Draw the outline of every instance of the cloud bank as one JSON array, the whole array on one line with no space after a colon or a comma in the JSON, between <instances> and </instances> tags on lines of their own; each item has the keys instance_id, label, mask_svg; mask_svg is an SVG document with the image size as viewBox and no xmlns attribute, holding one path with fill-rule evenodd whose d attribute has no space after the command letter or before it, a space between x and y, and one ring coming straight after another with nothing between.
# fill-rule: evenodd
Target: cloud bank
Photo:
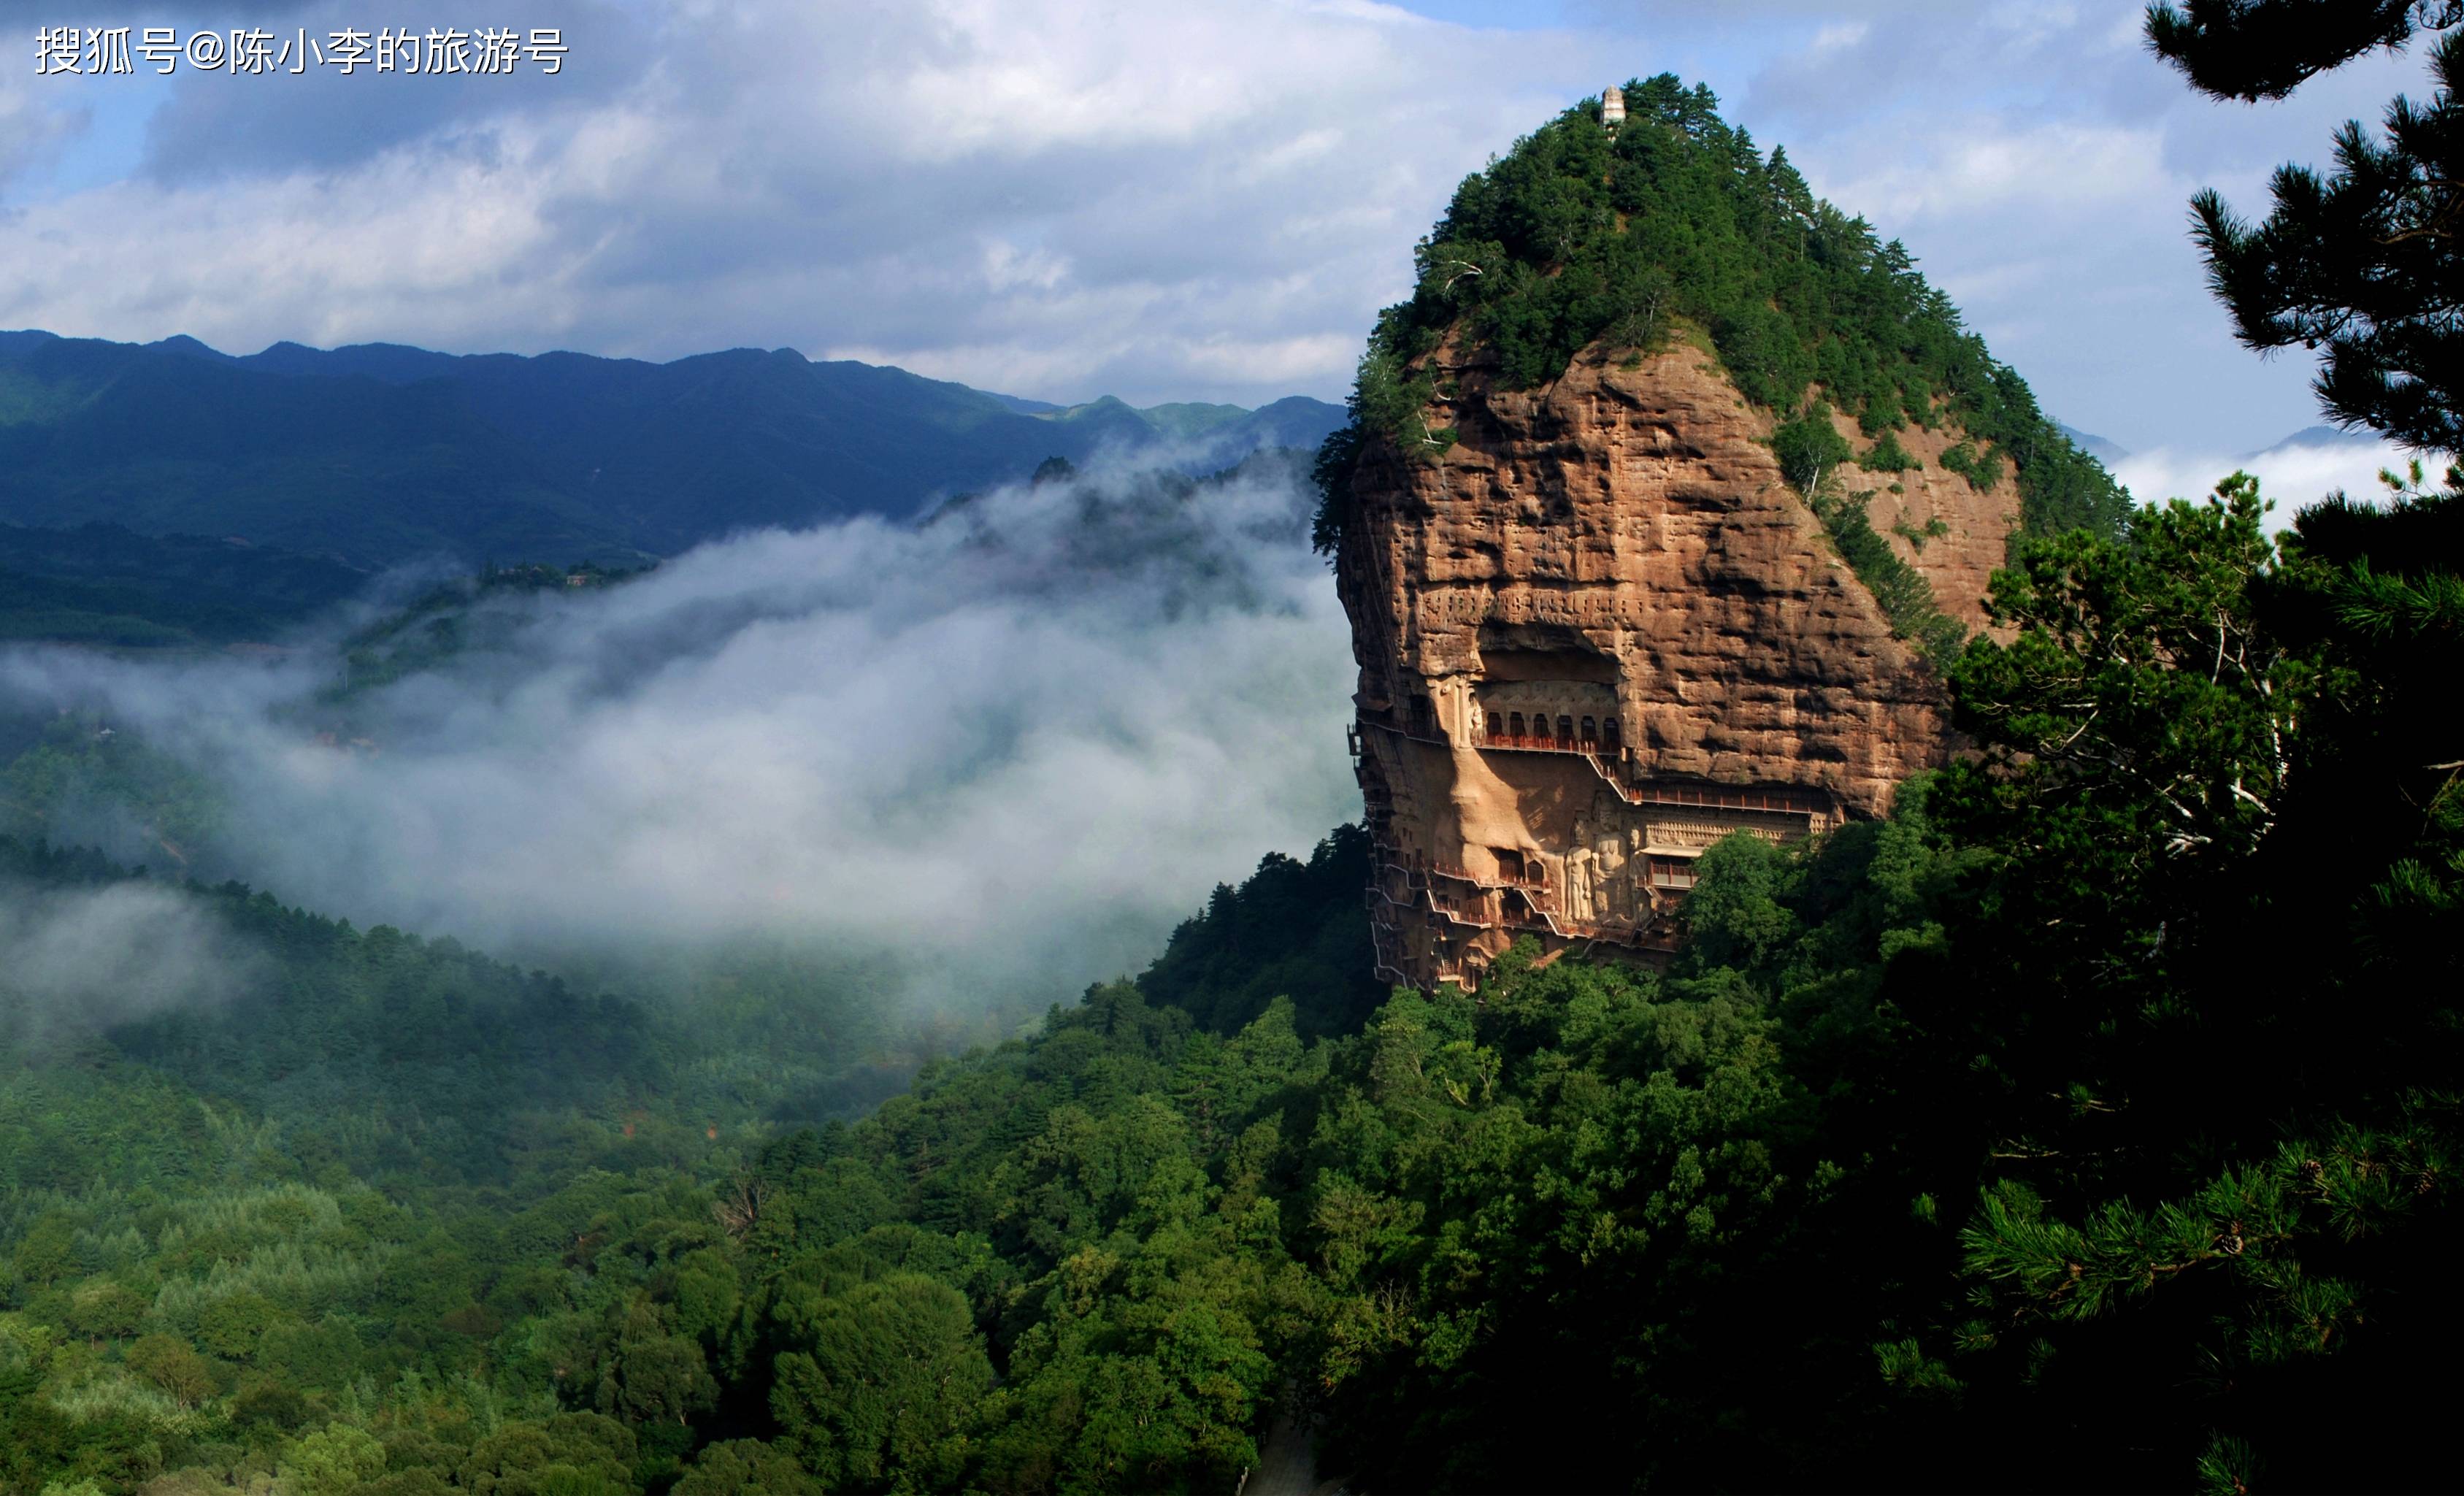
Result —
<instances>
[{"instance_id":1,"label":"cloud bank","mask_svg":"<svg viewBox=\"0 0 2464 1496\"><path fill-rule=\"evenodd\" d=\"M0 219L0 245L29 273L0 294L0 324L148 340L177 329L241 350L282 336L319 344L387 339L460 350L564 348L667 358L735 343L897 363L929 375L1052 398L1262 399L1341 388L1371 312L1404 290L1410 244L1462 174L1561 102L1576 53L1572 37L1543 38L1502 57L1476 33L1379 6L1215 0L1097 15L1070 4L696 4L537 0L519 24L561 27L571 52L557 77L197 77L0 82L34 112L144 108L142 149L70 189L25 193ZM287 18L292 31L374 24L349 0L319 0ZM54 162L65 147L28 140L21 156Z\"/></svg>"},{"instance_id":2,"label":"cloud bank","mask_svg":"<svg viewBox=\"0 0 2464 1496\"><path fill-rule=\"evenodd\" d=\"M983 981L1046 981L1056 993L1144 964L1218 881L1238 880L1267 850L1300 851L1358 810L1341 737L1351 679L1348 637L1328 574L1303 541L1307 498L1283 472L1200 488L1127 473L1002 491L912 531L865 520L794 534L764 532L700 548L640 580L592 593L491 597L485 628L504 644L337 703L318 697L335 672L330 643L277 666L161 666L23 649L0 662L0 691L18 711L99 711L203 772L227 801L212 864L319 911L456 936L531 960L765 935L859 954L899 952L925 995L961 999Z\"/></svg>"},{"instance_id":3,"label":"cloud bank","mask_svg":"<svg viewBox=\"0 0 2464 1496\"><path fill-rule=\"evenodd\" d=\"M2115 475L2142 502L2158 502L2170 497L2204 499L2223 477L2241 470L2259 477L2262 493L2276 503L2269 521L2277 530L2289 526L2297 510L2337 492L2363 502L2383 499L2387 492L2377 475L2384 469L2403 473L2412 455L2394 444L2374 438L2331 437L2280 444L2262 452L2232 455L2177 449L2130 453L2112 467ZM2427 478L2434 484L2442 469L2437 464L2425 464Z\"/></svg>"}]
</instances>

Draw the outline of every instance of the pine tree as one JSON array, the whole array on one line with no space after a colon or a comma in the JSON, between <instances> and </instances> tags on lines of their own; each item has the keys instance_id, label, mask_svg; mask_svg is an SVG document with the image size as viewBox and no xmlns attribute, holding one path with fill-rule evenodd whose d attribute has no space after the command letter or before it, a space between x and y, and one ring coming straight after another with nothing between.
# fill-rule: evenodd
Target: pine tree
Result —
<instances>
[{"instance_id":1,"label":"pine tree","mask_svg":"<svg viewBox=\"0 0 2464 1496\"><path fill-rule=\"evenodd\" d=\"M2411 447L2450 451L2463 450L2464 330L2455 318L2464 284L2457 234L2464 212L2464 105L2455 98L2464 76L2464 33L2451 32L2437 41L2431 59L2437 91L2426 106L2400 96L2387 109L2384 139L2351 121L2337 134L2332 173L2287 164L2275 174L2270 216L2255 225L2235 215L2212 188L2194 197L2195 236L2207 258L2211 285L2233 313L2240 341L2259 351L2299 345L2326 355L2314 385L2328 417L2348 427L2372 427ZM2152 48L2211 97L2250 101L2282 97L2310 77L2378 48L2399 49L2418 31L2443 31L2464 21L2464 0L2192 0L2151 8L2146 30Z\"/></svg>"},{"instance_id":2,"label":"pine tree","mask_svg":"<svg viewBox=\"0 0 2464 1496\"><path fill-rule=\"evenodd\" d=\"M2305 79L2378 49L2400 49L2418 29L2440 30L2464 19L2464 0L2187 0L2183 5L2159 4L2149 7L2146 34L2157 55L2184 71L2195 87L2214 97L2252 102L2283 98Z\"/></svg>"}]
</instances>

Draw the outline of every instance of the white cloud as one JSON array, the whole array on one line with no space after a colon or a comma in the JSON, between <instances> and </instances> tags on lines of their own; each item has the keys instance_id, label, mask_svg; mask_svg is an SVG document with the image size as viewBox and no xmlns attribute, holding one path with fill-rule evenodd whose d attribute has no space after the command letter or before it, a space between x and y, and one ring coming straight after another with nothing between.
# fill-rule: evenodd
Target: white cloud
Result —
<instances>
[{"instance_id":1,"label":"white cloud","mask_svg":"<svg viewBox=\"0 0 2464 1496\"><path fill-rule=\"evenodd\" d=\"M860 522L707 545L621 588L504 605L512 647L363 696L347 725L311 700L333 668L322 652L278 669L142 666L45 649L0 656L0 696L40 713L65 703L101 711L207 771L232 802L217 868L334 913L455 935L532 959L752 934L818 941L845 954L893 953L938 993L1049 982L1048 997L1145 963L1218 881L1238 880L1268 850L1301 851L1358 809L1341 737L1353 667L1330 575L1300 540L1308 501L1280 481L1209 489L1185 501L1158 497L1118 473L1094 486L1010 490L918 531ZM319 745L319 723L374 738L375 753Z\"/></svg>"},{"instance_id":2,"label":"white cloud","mask_svg":"<svg viewBox=\"0 0 2464 1496\"><path fill-rule=\"evenodd\" d=\"M1409 245L1463 173L1566 97L1580 61L1572 41L1540 39L1504 53L1470 33L1384 9L1205 1L1097 17L1067 2L647 7L628 13L564 0L579 11L573 85L524 77L496 90L407 90L401 78L259 80L183 79L158 116L151 173L32 203L0 228L0 252L36 271L0 291L0 323L138 340L183 330L221 345L388 339L458 348L583 348L662 358L731 344L866 350L986 385L1039 378L1025 393L1177 398L1339 392L1371 312L1407 288ZM1226 342L1268 351L1256 367L1221 355ZM979 350L983 367L952 368L957 346ZM340 18L339 0L305 19Z\"/></svg>"},{"instance_id":3,"label":"white cloud","mask_svg":"<svg viewBox=\"0 0 2464 1496\"><path fill-rule=\"evenodd\" d=\"M12 68L0 71L0 188L8 186L12 178L30 170L90 122L76 105L37 95L38 80L26 70Z\"/></svg>"},{"instance_id":4,"label":"white cloud","mask_svg":"<svg viewBox=\"0 0 2464 1496\"><path fill-rule=\"evenodd\" d=\"M0 885L0 1039L38 1044L63 1033L85 1032L176 1006L209 1004L226 1001L264 971L260 957L196 899L178 890L138 881L85 889Z\"/></svg>"},{"instance_id":5,"label":"white cloud","mask_svg":"<svg viewBox=\"0 0 2464 1496\"><path fill-rule=\"evenodd\" d=\"M0 323L141 340L184 330L223 345L386 339L463 350L574 348L660 358L737 344L860 355L1043 398L1239 399L1341 392L1375 310L1407 290L1408 253L1463 176L1578 95L1665 67L1710 82L1765 146L1783 143L1818 189L1903 239L2058 415L2137 447L2243 448L2316 419L2300 360L2261 363L2234 345L2185 236L2185 199L2211 183L2255 211L2275 164L2323 158L2333 126L2423 82L2420 56L2367 58L2261 108L2208 103L2145 52L2131 5L1792 0L1634 6L1567 0L1545 30L1501 11L1477 29L1374 4L1214 0L1124 9L1062 0L690 4L682 0L537 0L524 24L565 24L576 48L564 77L435 85L372 78L124 80L80 98L158 100L149 157L122 182L28 194L0 212L0 250L20 272L0 293ZM16 77L1 78L0 173L57 155L72 118ZM311 29L364 17L346 0L290 6Z\"/></svg>"},{"instance_id":6,"label":"white cloud","mask_svg":"<svg viewBox=\"0 0 2464 1496\"><path fill-rule=\"evenodd\" d=\"M2340 491L2358 500L2378 500L2387 495L2377 475L2383 469L2403 473L2411 454L2388 441L2327 441L2278 444L2262 452L2233 456L2178 449L2134 453L2113 466L2114 474L2142 501L2155 502L2171 497L2204 499L2221 479L2239 470L2259 478L2262 494L2275 501L2269 523L2277 530L2289 525L2297 510ZM2432 464L2429 475L2434 481L2440 469Z\"/></svg>"},{"instance_id":7,"label":"white cloud","mask_svg":"<svg viewBox=\"0 0 2464 1496\"><path fill-rule=\"evenodd\" d=\"M1849 178L1832 189L1869 215L1917 222L2024 208L2028 217L2092 212L2168 195L2187 198L2196 186L2164 173L2158 131L2142 127L2054 121L2010 130L1999 119L1941 119L1939 133L1870 163L1871 174Z\"/></svg>"}]
</instances>

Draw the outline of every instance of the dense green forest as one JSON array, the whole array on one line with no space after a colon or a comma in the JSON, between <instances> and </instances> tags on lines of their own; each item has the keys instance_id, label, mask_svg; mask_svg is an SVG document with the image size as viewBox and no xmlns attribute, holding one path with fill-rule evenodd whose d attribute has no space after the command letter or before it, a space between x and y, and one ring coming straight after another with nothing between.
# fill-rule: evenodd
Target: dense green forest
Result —
<instances>
[{"instance_id":1,"label":"dense green forest","mask_svg":"<svg viewBox=\"0 0 2464 1496\"><path fill-rule=\"evenodd\" d=\"M1018 1299L1021 1268L954 1217L930 1229L905 1223L907 1189L888 1160L851 1193L812 1189L807 1165L844 1175L848 1128L784 1133L789 1117L858 1116L966 1030L892 1019L844 982L835 1001L814 995L808 970L747 959L667 1008L582 991L443 942L321 919L244 889L166 885L81 853L0 844L17 924L101 901L177 904L200 927L183 935L235 969L228 991L135 1015L36 998L28 975L0 979L11 999L0 1056L0 1488L224 1490L275 1480L279 1489L639 1490L690 1489L803 1489L795 1457L843 1483L956 1440L939 1471L952 1478L979 1465L977 1397L991 1386L974 1308L942 1280ZM1359 838L1346 831L1305 865L1276 858L1184 929L1151 979L1226 1023L1281 1024L1295 1052L1290 1001L1259 996L1276 955L1321 1019L1341 1022L1375 1003L1353 893L1366 870ZM883 1315L961 1375L939 1411L965 1427L883 1426L877 1447L838 1454L812 1422L884 1416L822 1387L802 1418L772 1388L781 1354L906 1353L874 1339ZM1021 1057L1062 1078L1111 1045L1067 1060L1045 1039L978 1054L946 1074L1015 1120L1049 1107L1074 1081L1010 1097ZM793 1312L836 1314L821 1289L874 1283L835 1340L786 1328ZM1047 1021L1048 1033L1081 1030L1104 1003L1150 1013L1132 986ZM1214 1397L1219 1441L1243 1447L1247 1412ZM1010 1133L944 1142L982 1167ZM1156 1009L1155 1037L1194 1033L1185 1012ZM894 1102L859 1128L869 1137L907 1103Z\"/></svg>"},{"instance_id":2,"label":"dense green forest","mask_svg":"<svg viewBox=\"0 0 2464 1496\"><path fill-rule=\"evenodd\" d=\"M1787 422L1820 405L1853 416L1871 444L1864 465L1881 470L1904 461L1895 431L1952 425L1968 438L1945 457L1981 489L2015 471L2024 531L2041 536L2081 527L2112 534L2128 503L2103 469L2042 414L2023 379L1993 358L1899 242L1881 243L1869 225L1815 197L1782 148L1764 155L1747 131L1721 120L1713 93L1667 75L1625 84L1626 120L1613 137L1603 127L1597 99L1567 111L1461 185L1445 215L1417 248L1414 297L1382 312L1361 361L1348 428L1328 441L1319 471L1328 495L1316 530L1321 550L1337 544L1349 507L1351 472L1364 440L1387 441L1415 455L1443 451L1454 433L1426 430L1419 414L1436 389L1426 360L1451 330L1494 358L1498 384L1510 390L1551 381L1595 340L1615 349L1651 349L1677 336L1702 337L1749 400Z\"/></svg>"},{"instance_id":3,"label":"dense green forest","mask_svg":"<svg viewBox=\"0 0 2464 1496\"><path fill-rule=\"evenodd\" d=\"M59 642L127 649L191 648L273 639L317 612L358 595L369 582L367 574L332 561L201 536L143 536L115 524L89 522L71 528L53 529L0 523L0 640Z\"/></svg>"},{"instance_id":4,"label":"dense green forest","mask_svg":"<svg viewBox=\"0 0 2464 1496\"><path fill-rule=\"evenodd\" d=\"M2118 541L2079 534L2035 549L1996 590L2013 642L1976 641L1947 670L1981 756L1904 789L1896 815L1789 851L1740 838L1714 849L1671 970L1507 959L1479 999L1376 992L1368 981L1356 830L1217 894L1140 980L1101 985L1020 1038L928 1064L891 1100L848 1076L826 1126L782 1128L776 1091L725 1061L748 1036L385 930L356 932L235 888L183 891L254 966L231 997L105 1023L20 1026L5 1095L0 1405L13 1487L324 1490L1203 1489L1236 1483L1278 1413L1314 1421L1323 1463L1370 1488L1881 1484L2018 1486L2426 1485L2441 1387L2415 1370L2460 1327L2439 1246L2452 1227L2464 825L2443 700L2459 658L2464 502L2445 493L2307 510L2277 552L2252 483L2235 479L2213 501L2146 511ZM48 898L162 886L69 853L16 847L11 876ZM896 1050L848 1007L838 1052Z\"/></svg>"},{"instance_id":5,"label":"dense green forest","mask_svg":"<svg viewBox=\"0 0 2464 1496\"><path fill-rule=\"evenodd\" d=\"M1381 990L1372 981L1357 827L1215 892L1143 973L1023 1019L988 992L968 1020L904 1018L867 992L871 975L744 951L670 993L521 970L445 940L349 927L232 883L209 888L19 838L0 847L0 1489L35 1493L653 1493L1239 1490L1272 1438L1301 1438L1349 1488L2445 1489L2446 1353L2464 1328L2453 1261L2464 1132L2464 769L2451 696L2464 671L2464 471L2413 468L2380 496L2310 503L2279 534L2254 479L2234 473L2203 501L2043 514L1992 584L1994 630L1934 656L1969 753L1902 786L1892 815L1783 848L1740 835L1706 852L1666 969L1509 952L1472 996ZM2150 21L2159 49L2211 93L2272 97L2309 74L2252 39L2320 0L2196 1ZM1794 345L1881 444L1932 364L1820 336ZM2211 259L2253 342L2275 335L2257 264L2293 252L2313 196L2281 179L2272 228L2213 234ZM1649 83L1616 153L1707 150L1759 194L1785 178L1691 112L1708 98ZM2408 411L2443 367L2383 299L2346 318L2345 369ZM2426 136L2337 180L2442 224L2460 178ZM73 716L36 730L50 757L182 803L177 774ZM1535 282L1483 306L1505 351L1579 346L1595 316ZM2389 4L2307 70L2464 20L2464 7ZM2464 77L2464 42L2448 35L2439 76ZM1634 145L1658 118L1690 145Z\"/></svg>"}]
</instances>

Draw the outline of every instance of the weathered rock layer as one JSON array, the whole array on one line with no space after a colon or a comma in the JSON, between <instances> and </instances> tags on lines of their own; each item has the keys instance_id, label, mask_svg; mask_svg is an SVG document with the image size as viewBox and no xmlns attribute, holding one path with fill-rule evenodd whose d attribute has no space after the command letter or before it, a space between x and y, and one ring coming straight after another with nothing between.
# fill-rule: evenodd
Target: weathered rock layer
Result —
<instances>
[{"instance_id":1,"label":"weathered rock layer","mask_svg":"<svg viewBox=\"0 0 2464 1496\"><path fill-rule=\"evenodd\" d=\"M1483 362L1449 345L1436 354L1439 398L1425 421L1458 436L1434 461L1370 441L1358 467L1336 569L1359 663L1357 766L1380 866L1371 896L1381 967L1397 982L1476 984L1480 971L1520 933L1552 949L1596 943L1646 952L1665 947L1664 922L1709 844L1738 829L1782 841L1886 810L1893 786L1947 751L1940 683L1891 628L1765 445L1770 427L1705 351L1684 341L1643 358L1589 349L1551 385L1519 392L1496 389ZM2018 509L2008 482L1983 493L1930 462L1906 475L1856 474L1876 525L1931 581L1943 609L1971 626ZM1908 443L1922 458L1939 455L1939 440Z\"/></svg>"}]
</instances>

